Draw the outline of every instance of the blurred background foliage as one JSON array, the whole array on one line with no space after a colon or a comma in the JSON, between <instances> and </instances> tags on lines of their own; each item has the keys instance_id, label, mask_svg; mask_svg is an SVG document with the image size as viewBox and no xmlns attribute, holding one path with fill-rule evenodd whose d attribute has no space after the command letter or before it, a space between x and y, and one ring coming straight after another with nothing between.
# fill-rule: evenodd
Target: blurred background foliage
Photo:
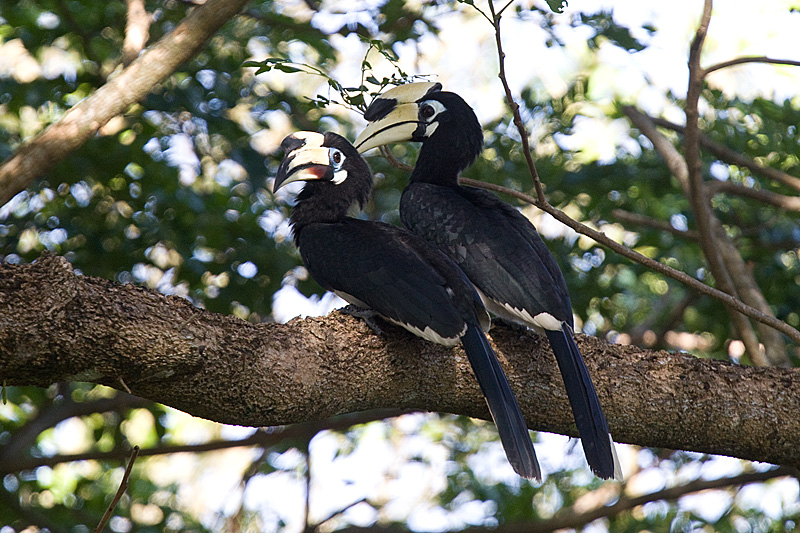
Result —
<instances>
[{"instance_id":1,"label":"blurred background foliage","mask_svg":"<svg viewBox=\"0 0 800 533\"><path fill-rule=\"evenodd\" d=\"M447 44L448 27L488 25L467 2L255 1L217 33L196 57L26 190L0 209L0 255L6 263L32 262L46 249L66 257L79 272L180 295L205 308L256 322L327 311L333 303L306 274L291 241L286 219L292 192L270 193L282 137L295 130L334 130L352 139L363 124L357 112L389 80L428 72L399 56ZM323 532L354 525L401 525L421 532L544 520L690 481L765 469L763 465L668 450L625 449L626 486L598 481L584 467L581 450L565 438L539 434L548 477L540 488L509 475L492 426L460 417L417 414L330 430L329 422L309 424L305 435L271 444L193 454L162 454L172 447L246 438L253 431L211 424L106 388L75 383L39 388L8 388L0 412L0 531L87 531L96 525L117 488L130 445L155 450L137 461L130 486L108 527L113 531L300 531L308 524ZM630 95L603 95L603 53L634 54L648 48L659 26L626 27L610 12L554 14L545 4L523 2L505 16L541 33L542 51L566 49L565 30L586 36L583 63L556 94L532 74L521 90L522 113L533 134L537 165L551 203L646 255L708 281L688 202L649 142L628 124L620 106L632 103ZM127 4L48 0L19 0L0 8L0 160L121 70ZM579 328L585 333L647 347L688 350L698 356L740 360L724 306L579 237L530 206L520 206L537 224L566 275ZM797 481L784 479L744 489L720 489L708 500L650 503L594 523L592 531L785 531L800 519ZM716 195L713 204L779 319L800 327L799 232L796 214L742 196ZM799 107L796 94L779 101L708 87L703 94L702 130L708 137L758 162L797 176ZM531 193L532 186L508 112L485 121L486 148L464 176ZM370 155L377 189L363 216L398 223L397 205L407 175L382 157ZM704 172L711 178L793 197L797 191L704 153ZM173 29L193 6L183 0L146 0L151 44ZM473 59L485 72L496 73L496 54L490 39ZM660 95L663 114L680 122L681 98L667 91ZM413 164L417 146L393 146L393 156ZM456 92L471 73L436 78ZM644 216L663 225L622 222L620 212ZM487 84L488 75L475 73L475 83ZM532 53L509 45L509 55ZM602 125L587 134L586 121ZM62 462L75 453L87 460ZM244 66L250 60L270 69Z\"/></svg>"}]
</instances>

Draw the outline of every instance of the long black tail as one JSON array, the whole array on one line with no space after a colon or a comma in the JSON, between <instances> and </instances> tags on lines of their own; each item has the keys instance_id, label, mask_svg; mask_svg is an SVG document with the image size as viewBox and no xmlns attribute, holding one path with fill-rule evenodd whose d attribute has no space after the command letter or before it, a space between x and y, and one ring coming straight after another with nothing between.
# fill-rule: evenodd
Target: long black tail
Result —
<instances>
[{"instance_id":1,"label":"long black tail","mask_svg":"<svg viewBox=\"0 0 800 533\"><path fill-rule=\"evenodd\" d=\"M530 479L541 480L541 471L533 447L527 426L512 390L498 360L479 325L468 325L466 334L462 338L462 343L466 352L474 373L481 388L496 426L508 459L513 468L520 476Z\"/></svg>"},{"instance_id":2,"label":"long black tail","mask_svg":"<svg viewBox=\"0 0 800 533\"><path fill-rule=\"evenodd\" d=\"M621 472L613 441L595 389L580 352L574 340L571 330L567 324L563 322L561 330L546 330L546 334L555 355L564 383L589 466L598 477L605 479L614 478L621 479Z\"/></svg>"}]
</instances>

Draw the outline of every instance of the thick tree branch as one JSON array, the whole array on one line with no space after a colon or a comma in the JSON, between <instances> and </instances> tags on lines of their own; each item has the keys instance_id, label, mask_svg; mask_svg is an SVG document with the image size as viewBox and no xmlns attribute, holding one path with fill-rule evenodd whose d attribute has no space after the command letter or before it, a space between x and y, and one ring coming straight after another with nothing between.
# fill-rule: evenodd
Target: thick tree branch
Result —
<instances>
[{"instance_id":1,"label":"thick tree branch","mask_svg":"<svg viewBox=\"0 0 800 533\"><path fill-rule=\"evenodd\" d=\"M132 104L143 98L153 87L167 78L180 65L194 56L209 38L229 19L238 13L249 0L211 0L191 12L183 22L112 80L106 83L90 96L73 107L41 133L25 143L0 166L0 206L27 187L55 163L79 147L109 120L123 112Z\"/></svg>"},{"instance_id":2,"label":"thick tree branch","mask_svg":"<svg viewBox=\"0 0 800 533\"><path fill-rule=\"evenodd\" d=\"M385 337L376 336L361 321L338 313L326 318L296 320L286 324L255 324L197 309L185 300L106 280L75 275L65 259L47 255L32 265L0 265L0 374L8 385L47 385L58 381L79 380L119 387L121 378L136 395L175 407L193 415L222 422L253 426L276 425L327 418L336 414L382 408L438 410L488 419L487 408L463 352L423 341L387 324ZM800 418L800 369L750 368L678 354L614 345L582 335L577 337L615 436L621 442L728 455L785 465L800 466ZM527 419L533 429L575 435L574 424L558 370L546 342L533 334L495 326L491 336Z\"/></svg>"}]
</instances>

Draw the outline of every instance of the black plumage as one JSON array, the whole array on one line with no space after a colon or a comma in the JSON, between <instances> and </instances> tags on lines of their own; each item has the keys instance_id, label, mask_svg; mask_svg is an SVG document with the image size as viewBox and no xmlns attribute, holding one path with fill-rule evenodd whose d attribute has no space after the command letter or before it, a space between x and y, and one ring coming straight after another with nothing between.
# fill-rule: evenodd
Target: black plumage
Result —
<instances>
[{"instance_id":1,"label":"black plumage","mask_svg":"<svg viewBox=\"0 0 800 533\"><path fill-rule=\"evenodd\" d=\"M372 183L372 175L366 163L347 140L333 133L298 132L284 140L285 156L275 181L274 190L291 181L306 181L290 217L296 243L307 268L320 285L358 306L371 309L387 319L426 339L446 345L462 343L496 424L509 461L517 472L524 477L540 479L541 475L526 424L509 384L495 355L482 330L489 325L488 316L479 296L467 278L449 257L418 236L392 225L347 217L348 209L355 203L362 205L368 199Z\"/></svg>"},{"instance_id":2,"label":"black plumage","mask_svg":"<svg viewBox=\"0 0 800 533\"><path fill-rule=\"evenodd\" d=\"M423 143L416 164L401 198L400 215L405 226L446 253L465 273L478 290L488 310L500 316L545 332L557 360L589 465L598 476L603 478L622 477L607 423L589 374L573 336L573 322L570 299L563 274L533 225L518 211L488 191L458 185L458 174L474 162L482 148L483 134L475 113L459 95L441 90L441 84L424 83L401 86L386 93L371 105L364 116L371 122L354 143L360 152L385 144L401 141L418 141Z\"/></svg>"}]
</instances>

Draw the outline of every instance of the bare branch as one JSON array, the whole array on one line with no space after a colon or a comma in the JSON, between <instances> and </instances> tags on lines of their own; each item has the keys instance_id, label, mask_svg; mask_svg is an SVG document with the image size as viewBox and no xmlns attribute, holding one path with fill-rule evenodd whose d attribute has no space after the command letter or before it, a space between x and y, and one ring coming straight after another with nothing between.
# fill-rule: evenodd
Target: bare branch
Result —
<instances>
[{"instance_id":1,"label":"bare branch","mask_svg":"<svg viewBox=\"0 0 800 533\"><path fill-rule=\"evenodd\" d=\"M730 60L713 65L704 69L702 73L704 77L715 71L733 66L750 63L756 63L780 65L795 66L800 66L800 61L783 59L770 58L766 56L747 56Z\"/></svg>"},{"instance_id":2,"label":"bare branch","mask_svg":"<svg viewBox=\"0 0 800 533\"><path fill-rule=\"evenodd\" d=\"M777 468L763 472L752 472L730 477L708 480L699 479L688 483L637 497L623 496L613 504L582 512L575 512L572 507L557 514L551 519L538 522L527 521L490 527L475 526L460 530L460 533L547 533L556 531L578 529L598 519L614 516L650 502L662 500L672 501L691 493L730 487L738 487L752 483L756 483L787 476L797 476L797 470L792 468ZM344 533L399 533L404 530L390 526L373 525L368 528L356 527L347 527L337 530Z\"/></svg>"},{"instance_id":3,"label":"bare branch","mask_svg":"<svg viewBox=\"0 0 800 533\"><path fill-rule=\"evenodd\" d=\"M800 211L800 197L792 196L787 196L768 191L751 188L729 181L711 181L706 184L706 189L710 195L724 193L751 198L770 205L789 211Z\"/></svg>"},{"instance_id":4,"label":"bare branch","mask_svg":"<svg viewBox=\"0 0 800 533\"><path fill-rule=\"evenodd\" d=\"M625 106L622 110L629 118L634 126L653 143L655 149L665 161L672 174L676 177L685 193L692 201L693 211L695 204L699 203L708 208L707 219L714 236L701 241L712 272L720 288L731 297L731 301L739 301L741 296L742 303L759 311L764 316L770 316L770 325L779 322L774 317L759 290L751 291L750 286L756 286L751 274L747 269L740 255L726 233L721 223L711 211L707 201L698 202L691 190L688 165L673 144L660 133L648 116L629 106ZM730 312L731 318L754 363L762 365L771 363L759 350L759 342L752 327L744 317L734 312ZM777 352L785 357L780 340L771 338L769 356ZM729 308L738 310L734 303L726 302ZM748 312L744 312L745 315L765 323ZM786 360L775 357L775 363L780 363ZM761 333L768 338L771 334L767 331ZM700 190L705 194L704 183ZM778 345L778 351L771 348ZM705 246L711 247L707 253Z\"/></svg>"},{"instance_id":5,"label":"bare branch","mask_svg":"<svg viewBox=\"0 0 800 533\"><path fill-rule=\"evenodd\" d=\"M528 530L532 533L541 533L565 529L578 529L598 519L614 516L650 502L662 500L673 501L691 493L737 486L741 486L752 483L762 482L780 477L794 476L798 474L797 469L789 467L780 467L763 472L750 472L734 476L710 480L698 479L685 484L672 487L651 493L633 497L624 495L611 505L599 507L590 511L582 512L576 512L571 508L562 513L558 513L550 520Z\"/></svg>"},{"instance_id":6,"label":"bare branch","mask_svg":"<svg viewBox=\"0 0 800 533\"><path fill-rule=\"evenodd\" d=\"M326 318L295 320L287 324L256 324L194 308L188 301L132 286L74 274L65 259L47 255L32 265L0 265L0 373L10 385L39 385L71 380L118 386L120 376L135 394L204 418L237 425L268 426L328 418L337 414L380 408L436 410L489 419L488 409L463 350L431 344L387 323L384 336L377 336L360 320L338 313ZM578 334L578 343L617 441L727 455L785 465L800 465L800 418L800 372L796 369L744 367L675 353L647 351L630 346L611 345L599 339ZM531 429L575 435L574 422L556 363L545 339L533 334L496 326L490 331L494 345Z\"/></svg>"},{"instance_id":7,"label":"bare branch","mask_svg":"<svg viewBox=\"0 0 800 533\"><path fill-rule=\"evenodd\" d=\"M209 0L204 5L192 10L182 23L113 79L66 112L61 118L32 139L24 143L16 152L0 165L0 206L27 187L54 164L79 147L110 119L122 113L132 104L140 100L156 85L168 77L180 65L195 55L208 39L229 19L238 13L248 0Z\"/></svg>"},{"instance_id":8,"label":"bare branch","mask_svg":"<svg viewBox=\"0 0 800 533\"><path fill-rule=\"evenodd\" d=\"M489 5L493 18L492 22L495 30L495 39L499 62L499 71L498 76L501 81L504 88L507 103L512 112L514 123L518 130L521 138L522 152L525 158L532 177L539 204L543 205L548 204L539 176L532 158L531 150L528 139L528 134L521 117L519 110L519 106L515 101L506 77L505 68L505 54L502 48L502 43L500 29L500 22L501 18L500 13L495 14L493 1L489 0Z\"/></svg>"},{"instance_id":9,"label":"bare branch","mask_svg":"<svg viewBox=\"0 0 800 533\"><path fill-rule=\"evenodd\" d=\"M796 190L800 192L800 179L787 173L774 168L763 165L750 158L746 157L726 146L710 139L707 135L701 134L699 139L701 145L717 158L728 163L749 169L753 174L762 176L780 183ZM656 125L682 133L685 131L685 127L660 118L648 117Z\"/></svg>"},{"instance_id":10,"label":"bare branch","mask_svg":"<svg viewBox=\"0 0 800 533\"><path fill-rule=\"evenodd\" d=\"M681 230L677 229L667 222L643 215L619 209L614 209L611 213L614 218L621 221L655 229L666 232L679 237L692 240L698 240L697 232L693 230Z\"/></svg>"},{"instance_id":11,"label":"bare branch","mask_svg":"<svg viewBox=\"0 0 800 533\"><path fill-rule=\"evenodd\" d=\"M180 453L203 453L239 447L254 447L269 448L287 440L308 438L323 430L341 431L355 425L398 416L413 411L390 408L384 408L345 414L322 420L315 420L290 425L260 429L250 436L236 440L216 440L198 444L176 445L164 445L141 449L138 456L149 457ZM53 466L64 463L92 460L97 461L121 461L130 456L130 448L126 446L103 452L95 451L76 454L58 455L43 457L27 457L21 453L16 456L4 455L0 460L0 477L10 473L32 470L41 466ZM151 403L144 399L136 398L143 403Z\"/></svg>"},{"instance_id":12,"label":"bare branch","mask_svg":"<svg viewBox=\"0 0 800 533\"><path fill-rule=\"evenodd\" d=\"M125 34L122 53L123 57L123 65L126 67L136 59L146 45L149 37L149 27L151 22L151 18L146 10L144 0L127 0L127 13Z\"/></svg>"},{"instance_id":13,"label":"bare branch","mask_svg":"<svg viewBox=\"0 0 800 533\"><path fill-rule=\"evenodd\" d=\"M134 446L130 456L129 464L126 468L118 490L108 507L97 527L95 528L94 533L101 533L112 514L114 509L122 497L128 486L128 480L134 463L139 452L139 446Z\"/></svg>"}]
</instances>

